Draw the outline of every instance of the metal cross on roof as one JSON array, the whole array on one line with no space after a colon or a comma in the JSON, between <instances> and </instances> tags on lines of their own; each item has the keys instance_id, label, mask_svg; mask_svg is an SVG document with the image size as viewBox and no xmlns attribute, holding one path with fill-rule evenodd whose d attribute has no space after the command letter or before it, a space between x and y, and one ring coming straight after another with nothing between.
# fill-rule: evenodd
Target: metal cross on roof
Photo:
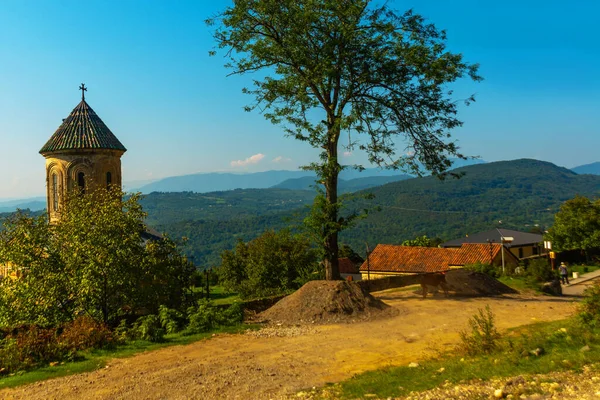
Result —
<instances>
[{"instance_id":1,"label":"metal cross on roof","mask_svg":"<svg viewBox=\"0 0 600 400\"><path fill-rule=\"evenodd\" d=\"M82 101L85 100L85 91L87 91L87 88L86 88L84 83L82 83L79 88L82 92Z\"/></svg>"}]
</instances>

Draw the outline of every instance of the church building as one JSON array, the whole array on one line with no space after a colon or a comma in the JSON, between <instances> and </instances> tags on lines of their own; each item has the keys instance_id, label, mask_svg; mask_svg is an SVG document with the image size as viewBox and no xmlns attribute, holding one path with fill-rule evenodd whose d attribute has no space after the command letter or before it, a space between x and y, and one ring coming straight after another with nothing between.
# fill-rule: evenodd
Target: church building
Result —
<instances>
[{"instance_id":1,"label":"church building","mask_svg":"<svg viewBox=\"0 0 600 400\"><path fill-rule=\"evenodd\" d=\"M82 98L80 102L58 128L39 152L46 158L47 211L51 223L56 222L60 219L60 213L68 192L75 189L84 192L92 192L99 187L109 187L113 186L121 188L121 157L127 150L84 99L87 89L83 83L79 88L82 92Z\"/></svg>"}]
</instances>

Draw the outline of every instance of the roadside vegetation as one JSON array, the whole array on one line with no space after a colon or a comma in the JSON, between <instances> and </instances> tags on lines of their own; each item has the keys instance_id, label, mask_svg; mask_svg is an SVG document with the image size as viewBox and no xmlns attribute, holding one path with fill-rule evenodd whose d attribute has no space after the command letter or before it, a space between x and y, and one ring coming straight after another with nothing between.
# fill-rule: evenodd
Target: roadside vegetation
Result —
<instances>
[{"instance_id":1,"label":"roadside vegetation","mask_svg":"<svg viewBox=\"0 0 600 400\"><path fill-rule=\"evenodd\" d=\"M347 381L320 389L318 395L324 398L337 398L348 399L372 397L381 398L403 396L441 386L447 386L479 379L485 380L502 377L510 377L526 374L540 374L555 371L571 370L580 371L585 365L600 362L600 297L600 284L596 284L586 291L586 296L573 318L566 320L540 323L524 326L499 333L496 329L493 312L488 308L481 309L470 320L467 327L460 332L461 342L451 351L436 354L426 361L405 366L382 369L361 374ZM521 394L527 394L527 388L515 388L512 394L516 398Z\"/></svg>"},{"instance_id":2,"label":"roadside vegetation","mask_svg":"<svg viewBox=\"0 0 600 400\"><path fill-rule=\"evenodd\" d=\"M76 370L80 369L78 361L90 367L96 351L117 356L137 348L147 348L150 343L185 342L198 335L240 325L243 319L242 305L233 301L229 307L216 307L193 290L194 279L198 277L194 266L181 252L179 245L167 237L149 237L144 227L145 214L138 202L139 195L125 196L120 191L103 189L91 194L77 194L70 197L58 223L51 225L45 215L34 217L18 212L4 221L4 229L0 231L0 265L9 266L9 275L0 280L0 382L36 369L54 369L67 364Z\"/></svg>"}]
</instances>

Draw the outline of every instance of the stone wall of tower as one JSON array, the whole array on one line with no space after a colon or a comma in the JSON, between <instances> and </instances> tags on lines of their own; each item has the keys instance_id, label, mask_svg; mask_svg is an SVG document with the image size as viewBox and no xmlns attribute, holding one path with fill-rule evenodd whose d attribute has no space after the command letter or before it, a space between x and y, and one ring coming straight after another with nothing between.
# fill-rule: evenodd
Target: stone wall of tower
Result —
<instances>
[{"instance_id":1,"label":"stone wall of tower","mask_svg":"<svg viewBox=\"0 0 600 400\"><path fill-rule=\"evenodd\" d=\"M85 193L92 193L99 187L106 188L109 184L120 189L122 185L121 162L123 151L113 150L70 150L72 151L57 152L45 155L46 163L47 209L51 224L58 221L68 192L75 190L81 190L82 182Z\"/></svg>"}]
</instances>

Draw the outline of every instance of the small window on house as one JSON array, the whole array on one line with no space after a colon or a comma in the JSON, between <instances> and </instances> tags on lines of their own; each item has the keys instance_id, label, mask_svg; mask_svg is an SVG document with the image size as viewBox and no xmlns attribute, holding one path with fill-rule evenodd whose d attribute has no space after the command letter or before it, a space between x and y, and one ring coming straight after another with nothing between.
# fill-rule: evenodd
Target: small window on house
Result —
<instances>
[{"instance_id":1,"label":"small window on house","mask_svg":"<svg viewBox=\"0 0 600 400\"><path fill-rule=\"evenodd\" d=\"M52 210L57 212L58 208L59 199L58 188L58 176L55 172L52 176L52 206L53 204Z\"/></svg>"},{"instance_id":2,"label":"small window on house","mask_svg":"<svg viewBox=\"0 0 600 400\"><path fill-rule=\"evenodd\" d=\"M533 249L533 255L538 255L539 251L538 246L534 246Z\"/></svg>"},{"instance_id":3,"label":"small window on house","mask_svg":"<svg viewBox=\"0 0 600 400\"><path fill-rule=\"evenodd\" d=\"M523 248L519 248L518 250L519 258L523 258Z\"/></svg>"},{"instance_id":4,"label":"small window on house","mask_svg":"<svg viewBox=\"0 0 600 400\"><path fill-rule=\"evenodd\" d=\"M111 172L107 172L106 175L106 179L107 191L108 189L109 191L112 184L112 176Z\"/></svg>"},{"instance_id":5,"label":"small window on house","mask_svg":"<svg viewBox=\"0 0 600 400\"><path fill-rule=\"evenodd\" d=\"M85 176L84 172L79 172L77 176L78 187L79 187L81 193L84 194L85 194Z\"/></svg>"}]
</instances>

